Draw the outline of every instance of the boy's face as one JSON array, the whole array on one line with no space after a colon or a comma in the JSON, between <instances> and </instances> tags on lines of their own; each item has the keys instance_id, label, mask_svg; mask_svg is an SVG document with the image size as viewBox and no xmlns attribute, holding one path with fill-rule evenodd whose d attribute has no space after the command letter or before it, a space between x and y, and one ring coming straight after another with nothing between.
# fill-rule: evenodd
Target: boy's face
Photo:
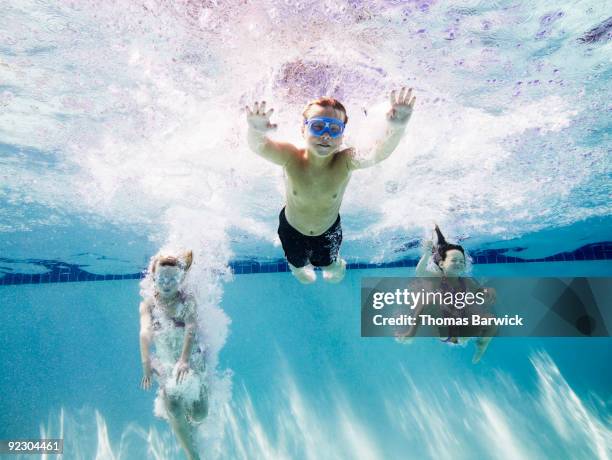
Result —
<instances>
[{"instance_id":1,"label":"boy's face","mask_svg":"<svg viewBox=\"0 0 612 460\"><path fill-rule=\"evenodd\" d=\"M316 155L322 157L331 155L338 151L342 143L343 137L342 133L336 137L332 137L328 132L324 132L321 136L314 135L306 125L302 125L302 133L306 143L307 149ZM329 107L325 107L317 105L312 105L307 113L308 119L319 117L332 118L344 122L345 117L342 111Z\"/></svg>"}]
</instances>

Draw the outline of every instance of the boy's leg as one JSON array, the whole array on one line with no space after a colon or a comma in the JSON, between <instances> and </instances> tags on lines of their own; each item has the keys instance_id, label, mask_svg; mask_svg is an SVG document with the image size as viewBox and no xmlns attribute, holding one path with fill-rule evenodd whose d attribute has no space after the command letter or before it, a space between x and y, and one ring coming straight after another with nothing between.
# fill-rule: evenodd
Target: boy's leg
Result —
<instances>
[{"instance_id":1,"label":"boy's leg","mask_svg":"<svg viewBox=\"0 0 612 460\"><path fill-rule=\"evenodd\" d=\"M338 256L337 260L328 266L322 267L324 280L331 283L339 283L344 278L346 270L346 261Z\"/></svg>"},{"instance_id":2,"label":"boy's leg","mask_svg":"<svg viewBox=\"0 0 612 460\"><path fill-rule=\"evenodd\" d=\"M323 277L326 282L337 283L343 279L346 269L346 261L339 257L339 251L342 240L342 231L340 223L340 216L332 227L323 234L314 238L311 244L312 253L310 259L313 265L321 267L323 271Z\"/></svg>"},{"instance_id":3,"label":"boy's leg","mask_svg":"<svg viewBox=\"0 0 612 460\"><path fill-rule=\"evenodd\" d=\"M310 284L316 281L316 274L312 265L307 265L303 267L295 267L289 262L289 267L291 271L295 278L303 284Z\"/></svg>"},{"instance_id":4,"label":"boy's leg","mask_svg":"<svg viewBox=\"0 0 612 460\"><path fill-rule=\"evenodd\" d=\"M278 234L290 269L292 273L301 283L306 284L313 283L316 279L316 275L312 266L308 264L308 249L307 236L303 235L295 229L286 221L284 207L279 216L279 221Z\"/></svg>"}]
</instances>

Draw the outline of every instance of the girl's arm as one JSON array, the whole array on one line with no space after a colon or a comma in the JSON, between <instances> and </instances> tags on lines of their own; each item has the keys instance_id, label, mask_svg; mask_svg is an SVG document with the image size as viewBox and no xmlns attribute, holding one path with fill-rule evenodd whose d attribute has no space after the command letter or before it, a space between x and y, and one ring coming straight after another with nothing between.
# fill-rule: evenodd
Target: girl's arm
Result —
<instances>
[{"instance_id":1,"label":"girl's arm","mask_svg":"<svg viewBox=\"0 0 612 460\"><path fill-rule=\"evenodd\" d=\"M189 360L192 348L194 342L197 325L197 318L195 313L196 311L197 305L194 299L189 299L185 301L190 303L188 313L185 319L185 326L183 348L178 363L176 381L180 384L186 376L189 370Z\"/></svg>"},{"instance_id":2,"label":"girl's arm","mask_svg":"<svg viewBox=\"0 0 612 460\"><path fill-rule=\"evenodd\" d=\"M431 258L431 254L426 252L422 256L419 261L416 267L416 276L423 277L424 277L428 276L429 272L428 273L427 268L430 258Z\"/></svg>"},{"instance_id":3,"label":"girl's arm","mask_svg":"<svg viewBox=\"0 0 612 460\"><path fill-rule=\"evenodd\" d=\"M144 375L140 386L147 391L151 387L151 368L149 350L151 338L152 322L148 302L144 301L140 305L140 345L141 361L143 368L143 373Z\"/></svg>"},{"instance_id":4,"label":"girl's arm","mask_svg":"<svg viewBox=\"0 0 612 460\"><path fill-rule=\"evenodd\" d=\"M426 240L424 244L424 251L423 255L419 261L416 268L416 276L421 277L435 277L441 275L441 271L437 270L434 272L427 270L428 265L432 255L432 251L433 243L431 240Z\"/></svg>"},{"instance_id":5,"label":"girl's arm","mask_svg":"<svg viewBox=\"0 0 612 460\"><path fill-rule=\"evenodd\" d=\"M189 359L191 352L195 335L196 325L195 321L191 322L186 322L185 327L184 339L183 348L181 353L180 360L186 363L189 363Z\"/></svg>"},{"instance_id":6,"label":"girl's arm","mask_svg":"<svg viewBox=\"0 0 612 460\"><path fill-rule=\"evenodd\" d=\"M410 326L405 336L405 337L410 338L414 337L417 331L419 326L418 325L420 320L420 316L422 313L425 306L422 302L419 302L415 308L414 311L414 318L416 318L416 321L414 325Z\"/></svg>"}]
</instances>

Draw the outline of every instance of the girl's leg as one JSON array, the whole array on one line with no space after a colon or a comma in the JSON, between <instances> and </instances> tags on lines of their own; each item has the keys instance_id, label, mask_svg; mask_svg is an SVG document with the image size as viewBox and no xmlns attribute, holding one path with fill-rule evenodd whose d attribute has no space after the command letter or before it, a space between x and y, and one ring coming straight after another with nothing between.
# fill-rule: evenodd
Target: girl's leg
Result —
<instances>
[{"instance_id":1,"label":"girl's leg","mask_svg":"<svg viewBox=\"0 0 612 460\"><path fill-rule=\"evenodd\" d=\"M472 359L472 363L478 363L486 351L491 341L496 334L497 330L497 326L492 325L485 328L482 333L480 337L477 338L475 343L476 349Z\"/></svg>"},{"instance_id":2,"label":"girl's leg","mask_svg":"<svg viewBox=\"0 0 612 460\"><path fill-rule=\"evenodd\" d=\"M164 392L164 401L168 415L170 424L180 444L184 449L189 460L199 460L200 458L195 446L192 433L192 427L187 421L185 409L181 400L176 398L169 398Z\"/></svg>"},{"instance_id":3,"label":"girl's leg","mask_svg":"<svg viewBox=\"0 0 612 460\"><path fill-rule=\"evenodd\" d=\"M477 364L480 360L484 354L490 343L493 337L478 337L475 344L476 348L475 352L472 359L472 364Z\"/></svg>"},{"instance_id":4,"label":"girl's leg","mask_svg":"<svg viewBox=\"0 0 612 460\"><path fill-rule=\"evenodd\" d=\"M208 393L207 389L203 384L200 394L200 399L193 404L189 413L189 416L192 422L196 423L200 423L205 419L208 414Z\"/></svg>"}]
</instances>

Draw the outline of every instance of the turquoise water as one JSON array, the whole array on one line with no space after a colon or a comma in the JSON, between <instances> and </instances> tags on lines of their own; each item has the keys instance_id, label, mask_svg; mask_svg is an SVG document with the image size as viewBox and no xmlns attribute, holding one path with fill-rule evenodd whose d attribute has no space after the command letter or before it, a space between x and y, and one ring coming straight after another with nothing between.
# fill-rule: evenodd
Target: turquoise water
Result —
<instances>
[{"instance_id":1,"label":"turquoise water","mask_svg":"<svg viewBox=\"0 0 612 460\"><path fill-rule=\"evenodd\" d=\"M610 455L610 388L612 351L609 339L496 339L479 365L470 364L473 349L447 346L433 339L419 339L407 346L386 338L360 338L359 281L362 276L402 276L412 273L409 269L382 270L351 270L343 285L300 286L286 273L237 276L227 287L221 305L231 318L230 336L220 355L220 367L232 369L232 398L214 412L221 427L202 450L217 458L606 458ZM0 437L50 435L64 433L66 458L182 458L166 425L152 416L153 395L138 389L140 374L138 350L137 283L124 281L37 286L1 287L4 306L0 319L4 368L1 383L3 420ZM526 264L524 274L579 276L595 271L609 275L609 262L575 262L571 264ZM512 275L508 265L478 267L476 275Z\"/></svg>"},{"instance_id":2,"label":"turquoise water","mask_svg":"<svg viewBox=\"0 0 612 460\"><path fill-rule=\"evenodd\" d=\"M612 458L610 339L497 339L477 367L470 364L472 348L450 347L426 338L407 345L359 336L359 281L362 276L409 275L434 222L469 251L475 276L612 276L610 125L611 23L606 2L584 1L563 5L550 1L292 1L23 1L0 2L0 305L0 437L64 437L66 459L176 459L184 457L166 423L153 417L153 394L139 390L138 281L68 282L95 276L138 278L160 246L192 248L196 257L188 281L198 300L206 344L211 352L211 414L199 434L205 458L364 458L504 458ZM243 105L262 98L275 108L276 138L299 143L300 114L306 101L325 94L341 98L349 113L345 141L363 154L382 134L389 90L402 85L413 86L418 101L405 137L391 157L379 166L353 174L341 210L344 235L342 254L351 264L402 264L406 267L349 271L343 284L301 286L287 273L239 274L256 267L274 267L283 256L276 234L278 212L284 204L282 171L252 154L247 147Z\"/></svg>"}]
</instances>

